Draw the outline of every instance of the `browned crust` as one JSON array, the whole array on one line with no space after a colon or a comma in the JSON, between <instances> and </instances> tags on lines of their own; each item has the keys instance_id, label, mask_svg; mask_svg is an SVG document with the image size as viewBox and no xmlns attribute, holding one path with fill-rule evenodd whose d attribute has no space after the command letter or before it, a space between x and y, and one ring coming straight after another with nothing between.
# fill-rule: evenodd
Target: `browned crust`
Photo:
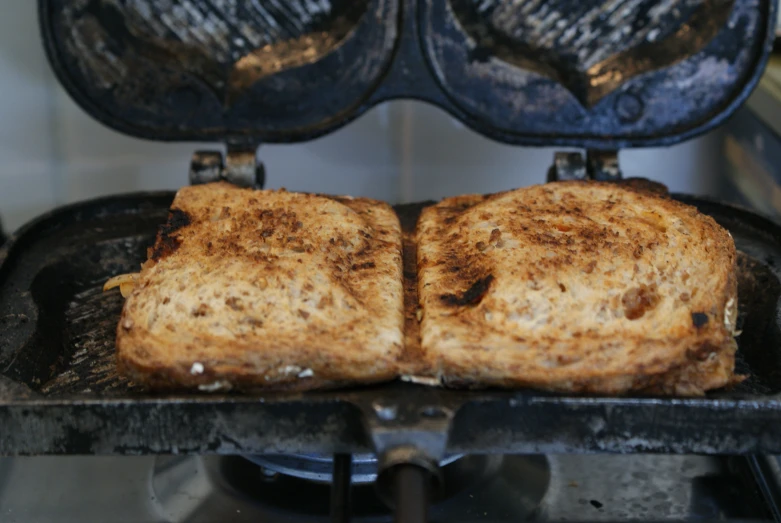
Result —
<instances>
[{"instance_id":1,"label":"browned crust","mask_svg":"<svg viewBox=\"0 0 781 523\"><path fill-rule=\"evenodd\" d=\"M148 390L158 392L174 392L186 390L197 390L201 386L207 386L206 391L218 393L239 392L245 393L257 390L280 392L299 392L334 389L349 385L380 383L394 380L397 376L397 370L352 378L336 374L330 379L318 364L311 364L305 367L321 371L306 379L300 379L293 375L269 381L264 380L263 376L276 360L267 360L266 365L258 364L254 368L241 363L234 364L217 361L209 361L201 362L208 371L199 376L193 376L187 363L175 364L166 361L138 358L134 352L126 352L124 357L117 356L117 368L119 373L135 383L141 385ZM327 367L357 367L367 363L348 359L336 359L327 363ZM311 350L300 350L302 360L311 354ZM280 351L279 357L283 359L288 351ZM208 389L218 382L222 384L218 387ZM160 346L152 345L153 350Z\"/></svg>"}]
</instances>

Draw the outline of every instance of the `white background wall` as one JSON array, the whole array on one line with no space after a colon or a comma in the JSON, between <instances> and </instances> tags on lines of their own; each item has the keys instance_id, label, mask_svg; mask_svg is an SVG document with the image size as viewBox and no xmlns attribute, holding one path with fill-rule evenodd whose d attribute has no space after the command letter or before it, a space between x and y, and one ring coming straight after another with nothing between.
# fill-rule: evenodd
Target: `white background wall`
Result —
<instances>
[{"instance_id":1,"label":"white background wall","mask_svg":"<svg viewBox=\"0 0 781 523\"><path fill-rule=\"evenodd\" d=\"M28 219L56 205L112 193L150 189L175 188L186 184L190 154L202 144L157 144L125 137L97 124L72 103L51 74L39 41L34 0L0 0L0 213L7 229L14 229ZM463 128L437 109L414 102L396 102L377 108L343 130L305 145L264 146L260 153L267 167L269 186L378 197L391 201L426 199L461 193L494 191L543 181L552 157L552 150L517 148L494 143ZM708 176L718 171L717 140L711 136L667 149L622 152L621 161L625 175L642 176L662 181L675 190L701 193L709 191Z\"/></svg>"}]
</instances>

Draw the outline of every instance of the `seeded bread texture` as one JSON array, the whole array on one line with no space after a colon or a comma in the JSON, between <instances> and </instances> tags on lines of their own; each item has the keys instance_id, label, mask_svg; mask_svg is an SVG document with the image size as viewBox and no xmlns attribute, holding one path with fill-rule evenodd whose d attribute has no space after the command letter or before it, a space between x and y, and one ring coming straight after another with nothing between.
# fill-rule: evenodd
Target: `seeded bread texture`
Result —
<instances>
[{"instance_id":1,"label":"seeded bread texture","mask_svg":"<svg viewBox=\"0 0 781 523\"><path fill-rule=\"evenodd\" d=\"M240 189L223 182L183 188L176 194L167 223L161 229L123 309L117 332L117 354L120 371L152 389L184 389L219 390L263 387L303 390L343 383L364 383L394 379L398 374L397 362L403 349L403 303L400 221L388 204L368 199L329 197L281 191Z\"/></svg>"},{"instance_id":2,"label":"seeded bread texture","mask_svg":"<svg viewBox=\"0 0 781 523\"><path fill-rule=\"evenodd\" d=\"M465 196L449 198L424 210L417 225L418 287L421 310L421 346L426 372L454 385L475 386L531 387L563 392L615 394L634 392L695 396L740 380L734 374L735 343L734 334L737 307L736 250L730 234L709 217L686 205L641 188L601 182L556 182L489 196Z\"/></svg>"}]
</instances>

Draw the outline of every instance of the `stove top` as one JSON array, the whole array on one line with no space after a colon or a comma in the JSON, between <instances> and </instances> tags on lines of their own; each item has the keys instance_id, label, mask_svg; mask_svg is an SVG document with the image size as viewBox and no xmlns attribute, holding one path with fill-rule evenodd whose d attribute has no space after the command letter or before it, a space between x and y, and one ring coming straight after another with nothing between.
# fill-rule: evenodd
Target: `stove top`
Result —
<instances>
[{"instance_id":1,"label":"stove top","mask_svg":"<svg viewBox=\"0 0 781 523\"><path fill-rule=\"evenodd\" d=\"M434 503L429 514L433 522L600 521L774 521L771 499L777 494L779 463L774 459L721 458L717 457L628 455L506 456L460 456L444 466L445 488L442 499ZM0 521L11 523L77 522L81 523L236 522L270 523L329 522L329 483L290 474L275 465L280 459L260 460L234 456L167 456L163 457L25 457L0 459ZM392 517L370 485L357 483L353 488L352 522L391 522Z\"/></svg>"}]
</instances>

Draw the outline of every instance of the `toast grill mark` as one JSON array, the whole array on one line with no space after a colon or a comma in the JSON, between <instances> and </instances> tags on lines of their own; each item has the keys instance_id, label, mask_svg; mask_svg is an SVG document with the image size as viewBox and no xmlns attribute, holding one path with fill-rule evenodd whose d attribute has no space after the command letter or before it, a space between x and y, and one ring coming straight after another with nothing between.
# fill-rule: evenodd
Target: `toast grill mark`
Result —
<instances>
[{"instance_id":1,"label":"toast grill mark","mask_svg":"<svg viewBox=\"0 0 781 523\"><path fill-rule=\"evenodd\" d=\"M460 297L454 294L444 294L440 296L440 300L446 305L455 307L462 306L474 306L479 304L487 293L494 278L492 274L489 275L476 281Z\"/></svg>"},{"instance_id":2,"label":"toast grill mark","mask_svg":"<svg viewBox=\"0 0 781 523\"><path fill-rule=\"evenodd\" d=\"M159 228L158 235L158 239L151 251L149 257L153 260L158 261L162 258L171 254L177 250L181 243L181 241L175 234L178 230L191 224L191 218L189 214L179 209L171 209L166 223Z\"/></svg>"}]
</instances>

